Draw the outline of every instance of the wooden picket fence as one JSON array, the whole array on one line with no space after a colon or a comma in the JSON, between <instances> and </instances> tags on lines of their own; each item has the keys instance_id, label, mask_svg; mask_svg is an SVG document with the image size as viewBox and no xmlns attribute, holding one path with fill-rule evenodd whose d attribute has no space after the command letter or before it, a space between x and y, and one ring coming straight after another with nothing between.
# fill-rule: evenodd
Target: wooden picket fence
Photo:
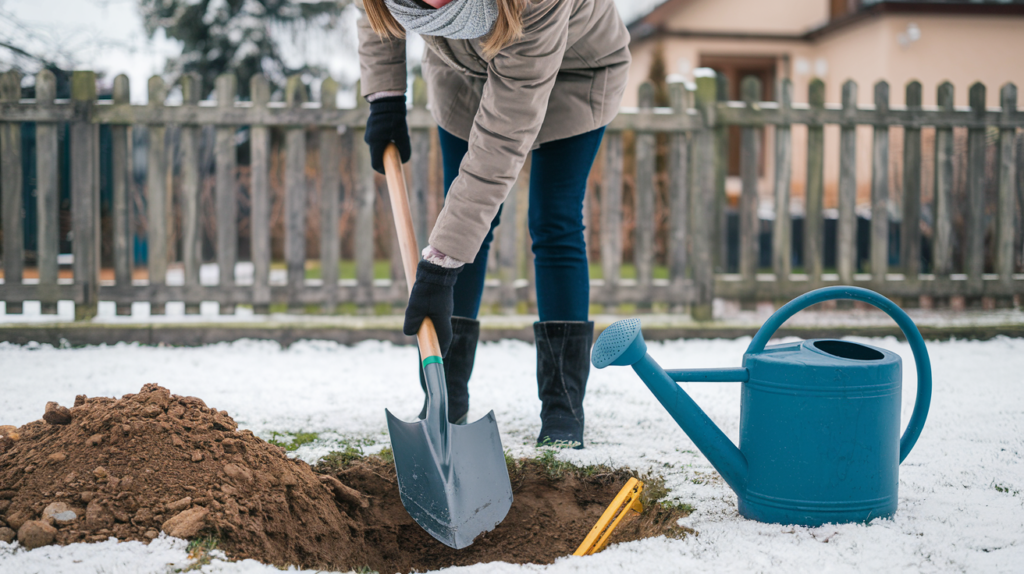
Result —
<instances>
[{"instance_id":1,"label":"wooden picket fence","mask_svg":"<svg viewBox=\"0 0 1024 574\"><path fill-rule=\"evenodd\" d=\"M601 160L599 253L603 277L592 281L592 302L607 305L665 306L708 319L713 298L779 302L823 285L858 284L900 299L965 297L1010 300L1024 292L1017 255L1015 220L1021 186L1018 168L1024 113L1016 111L1016 88L1009 83L1001 89L1002 108L985 109L985 85L970 87L970 108L954 107L952 85L938 85L938 108L922 108L920 83L907 85L905 106L891 106L888 83L874 85L874 105L858 105L856 84L844 83L842 105L825 105L823 82L811 82L807 104L795 104L789 80L780 82L778 101L761 101L762 85L753 76L742 81L742 102L724 102L721 78L704 74L692 92L682 84L669 85L670 107L654 107L654 86L641 86L638 109L623 109L607 129ZM115 78L112 100L97 101L95 73L73 72L70 100L57 100L54 75L45 70L36 77L36 99L20 99L21 76L13 71L0 76L0 166L4 280L0 292L8 313L20 313L23 301L40 301L44 313L55 313L57 300L74 300L78 319L93 317L100 300L116 302L118 313L128 313L132 302L150 302L154 314L163 313L166 302L179 301L193 314L204 301L218 301L222 313L232 313L236 305L248 305L265 314L273 303L296 308L318 306L330 314L345 302L367 309L378 303L402 304L406 290L401 281L374 280L374 241L376 185L365 145L353 145L353 175L355 280L325 281L306 279L307 180L306 175L306 130L319 131L321 277L339 277L339 126L345 126L358 141L368 110L362 102L354 109L336 109L337 84L328 79L322 84L320 104L305 102L307 90L296 77L289 80L283 102L271 102L267 80L253 77L250 101L238 101L235 77L227 74L217 79L216 101L200 101L198 76L186 75L181 79L182 105L164 105L167 89L159 76L149 80L149 105L130 105L127 77ZM408 173L418 241L425 243L429 225L426 206L431 169L433 122L419 81L409 115L414 151ZM215 126L215 192L217 285L200 284L199 139L202 126ZM130 218L131 126L148 127L146 198L147 212L148 280L134 280ZM510 310L531 297L530 281L520 278L524 230L505 223L497 242L499 279L489 283L484 299ZM739 273L723 273L725 148L726 126L740 126ZM22 122L36 123L38 279L24 279L22 147L20 138ZM270 129L284 129L285 282L271 282L270 183ZM251 282L236 281L238 218L235 135L240 126L250 126ZM869 273L858 273L856 202L856 126L873 127ZM836 270L824 270L824 125L841 126ZM790 200L793 124L807 125L807 170L802 273L793 273ZM60 279L58 272L58 125L68 124L74 279ZM100 281L99 125L111 127L113 281ZM182 284L168 284L170 197L165 129L179 126ZM772 226L770 268L761 269L757 184L763 129L774 135L774 222ZM933 266L921 273L921 128L935 128ZM904 128L900 268L889 266L889 127ZM986 221L986 129L998 128L998 193L994 225ZM953 204L953 128L968 128L966 205ZM623 279L623 189L625 176L633 176L633 260L637 279ZM667 136L667 214L654 213L659 133ZM655 216L668 217L667 279L655 279ZM963 265L954 265L954 212L967 213ZM515 192L505 206L503 221L518 222ZM624 174L625 156L633 155L636 173ZM994 249L994 269L985 269L986 249ZM635 148L625 149L624 134L632 132Z\"/></svg>"}]
</instances>

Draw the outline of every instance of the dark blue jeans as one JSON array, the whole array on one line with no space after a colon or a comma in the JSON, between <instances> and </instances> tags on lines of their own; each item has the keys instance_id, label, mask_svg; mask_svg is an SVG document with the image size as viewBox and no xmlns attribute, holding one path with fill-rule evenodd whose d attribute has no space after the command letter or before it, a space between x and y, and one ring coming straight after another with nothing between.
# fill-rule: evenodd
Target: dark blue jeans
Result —
<instances>
[{"instance_id":1,"label":"dark blue jeans","mask_svg":"<svg viewBox=\"0 0 1024 574\"><path fill-rule=\"evenodd\" d=\"M539 316L541 321L587 321L589 310L589 271L583 232L583 205L587 179L605 131L603 127L585 134L541 144L533 153L530 177L528 223L532 240ZM499 209L474 261L466 265L458 277L454 290L454 316L477 318L483 292L488 256L494 228L498 225L502 213ZM445 195L459 173L460 164L468 150L468 142L438 128L443 159Z\"/></svg>"}]
</instances>

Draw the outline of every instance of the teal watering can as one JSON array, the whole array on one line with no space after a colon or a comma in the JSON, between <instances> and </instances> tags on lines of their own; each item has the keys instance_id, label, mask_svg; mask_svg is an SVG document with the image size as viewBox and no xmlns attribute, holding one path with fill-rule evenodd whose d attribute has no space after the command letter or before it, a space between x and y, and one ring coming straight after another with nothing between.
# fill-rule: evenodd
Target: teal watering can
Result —
<instances>
[{"instance_id":1,"label":"teal watering can","mask_svg":"<svg viewBox=\"0 0 1024 574\"><path fill-rule=\"evenodd\" d=\"M897 509L898 468L916 443L927 417L931 394L931 369L926 346L915 324L896 304L871 290L846 286L822 288L802 295L780 308L755 335L744 355L742 368L664 370L647 353L638 318L618 321L603 332L595 344L591 360L597 369L612 365L631 366L737 495L740 515L761 522L817 526L827 523L865 522L880 517L891 517ZM787 319L808 306L835 299L850 299L869 303L890 315L904 332L915 357L918 379L916 403L906 430L900 439L902 369L900 356L890 351L849 341L821 339L765 347L771 336ZM740 440L738 449L676 382L741 382Z\"/></svg>"}]
</instances>

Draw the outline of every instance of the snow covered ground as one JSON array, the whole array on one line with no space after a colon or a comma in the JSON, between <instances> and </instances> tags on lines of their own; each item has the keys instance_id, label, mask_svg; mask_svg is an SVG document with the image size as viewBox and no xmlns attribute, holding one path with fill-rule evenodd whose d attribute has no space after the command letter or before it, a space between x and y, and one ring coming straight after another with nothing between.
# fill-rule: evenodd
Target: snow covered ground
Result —
<instances>
[{"instance_id":1,"label":"snow covered ground","mask_svg":"<svg viewBox=\"0 0 1024 574\"><path fill-rule=\"evenodd\" d=\"M491 564L462 568L456 572L619 572L623 571L750 572L1024 572L1024 340L1003 338L985 342L957 341L929 343L935 376L931 413L918 445L900 469L900 509L893 520L877 520L869 525L829 525L813 528L758 524L738 516L735 495L718 480L706 480L713 469L630 369L614 368L593 372L587 399L587 450L563 452L558 456L580 463L605 463L657 471L665 476L674 496L696 509L684 522L700 534L683 540L653 539L616 546L590 558L566 557L550 567ZM156 348L125 345L71 349L0 344L0 424L20 425L40 417L46 400L70 406L76 394L117 396L136 391L146 382L159 382L175 393L201 396L208 405L231 412L240 424L267 438L272 433L317 432L321 439L300 448L296 455L311 461L346 442L362 444L368 453L387 445L384 407L411 420L421 405L414 348L369 341L350 348L325 342L302 342L282 351L275 343L246 341L198 348ZM495 409L505 446L518 455L536 454L531 444L539 427L532 345L507 340L480 346L473 386L471 420ZM150 544L110 542L35 549L30 552L0 542L0 572L164 572L189 565L184 541L161 537ZM665 368L737 366L750 339L653 343L650 352ZM686 388L733 440L738 436L739 384L686 384ZM904 424L913 406L916 374L908 346L891 338L868 341L904 356ZM215 560L203 572L277 572L258 563Z\"/></svg>"}]
</instances>

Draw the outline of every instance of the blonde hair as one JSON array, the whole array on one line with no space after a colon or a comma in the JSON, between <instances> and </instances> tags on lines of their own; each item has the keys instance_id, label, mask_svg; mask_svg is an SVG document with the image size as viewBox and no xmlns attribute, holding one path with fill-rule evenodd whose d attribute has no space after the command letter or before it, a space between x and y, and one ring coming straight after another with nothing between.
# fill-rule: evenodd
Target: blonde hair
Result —
<instances>
[{"instance_id":1,"label":"blonde hair","mask_svg":"<svg viewBox=\"0 0 1024 574\"><path fill-rule=\"evenodd\" d=\"M522 36L523 30L522 14L527 0L496 0L498 9L498 15L492 30L484 42L483 47L485 56L492 57ZM382 38L405 38L405 30L394 17L386 7L384 0L364 0L364 8L369 22L373 30Z\"/></svg>"}]
</instances>

